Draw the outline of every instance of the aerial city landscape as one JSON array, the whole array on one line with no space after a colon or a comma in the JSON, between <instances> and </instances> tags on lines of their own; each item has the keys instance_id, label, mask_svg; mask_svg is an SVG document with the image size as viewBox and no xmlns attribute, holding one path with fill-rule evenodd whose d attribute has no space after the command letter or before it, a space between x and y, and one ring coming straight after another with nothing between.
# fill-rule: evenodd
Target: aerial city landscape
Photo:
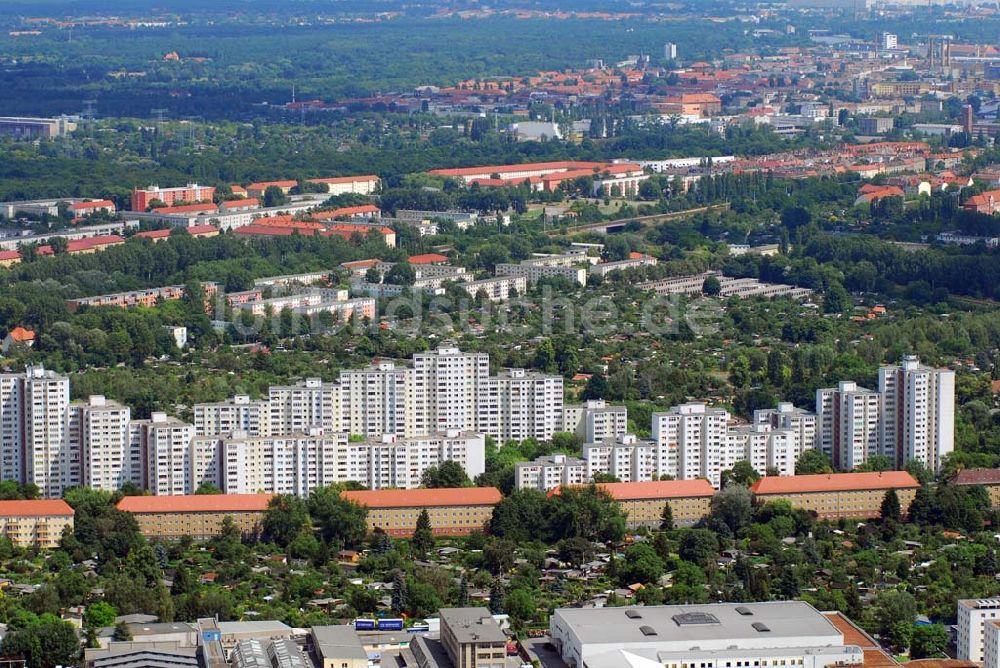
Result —
<instances>
[{"instance_id":1,"label":"aerial city landscape","mask_svg":"<svg viewBox=\"0 0 1000 668\"><path fill-rule=\"evenodd\" d=\"M0 668L1000 668L1000 4L975 0L2 0L0 21Z\"/></svg>"}]
</instances>

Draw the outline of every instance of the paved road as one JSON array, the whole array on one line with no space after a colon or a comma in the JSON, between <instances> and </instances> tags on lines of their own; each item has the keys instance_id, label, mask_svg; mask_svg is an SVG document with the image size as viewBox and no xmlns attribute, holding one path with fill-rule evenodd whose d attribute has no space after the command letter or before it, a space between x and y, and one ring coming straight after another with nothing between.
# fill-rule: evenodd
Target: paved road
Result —
<instances>
[{"instance_id":1,"label":"paved road","mask_svg":"<svg viewBox=\"0 0 1000 668\"><path fill-rule=\"evenodd\" d=\"M547 635L539 638L528 638L522 643L531 658L539 660L543 668L568 668L555 649L546 649L546 644L550 643L550 639Z\"/></svg>"}]
</instances>

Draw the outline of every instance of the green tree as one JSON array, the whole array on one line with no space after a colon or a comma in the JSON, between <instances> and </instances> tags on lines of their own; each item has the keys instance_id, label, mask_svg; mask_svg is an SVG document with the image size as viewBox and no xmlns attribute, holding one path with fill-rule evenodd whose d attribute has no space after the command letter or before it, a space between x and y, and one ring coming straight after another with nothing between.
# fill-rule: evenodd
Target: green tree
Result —
<instances>
[{"instance_id":1,"label":"green tree","mask_svg":"<svg viewBox=\"0 0 1000 668\"><path fill-rule=\"evenodd\" d=\"M703 283L702 290L703 294L710 296L718 296L721 292L721 288L722 288L720 280L715 275L711 275L706 277Z\"/></svg>"},{"instance_id":2,"label":"green tree","mask_svg":"<svg viewBox=\"0 0 1000 668\"><path fill-rule=\"evenodd\" d=\"M515 588L506 596L505 603L505 610L517 627L521 627L533 618L537 609L537 605L531 591L521 588Z\"/></svg>"},{"instance_id":3,"label":"green tree","mask_svg":"<svg viewBox=\"0 0 1000 668\"><path fill-rule=\"evenodd\" d=\"M423 509L418 516L414 532L411 541L415 554L422 559L434 548L434 537L429 515L426 509Z\"/></svg>"},{"instance_id":4,"label":"green tree","mask_svg":"<svg viewBox=\"0 0 1000 668\"><path fill-rule=\"evenodd\" d=\"M946 628L940 624L927 624L914 627L911 634L910 645L910 659L934 658L941 657L949 642L949 636Z\"/></svg>"},{"instance_id":5,"label":"green tree","mask_svg":"<svg viewBox=\"0 0 1000 668\"><path fill-rule=\"evenodd\" d=\"M406 611L409 605L408 598L408 584L404 575L401 571L397 571L394 576L392 582L393 586L391 600L391 608L394 614L399 614Z\"/></svg>"},{"instance_id":6,"label":"green tree","mask_svg":"<svg viewBox=\"0 0 1000 668\"><path fill-rule=\"evenodd\" d=\"M284 193L280 187L272 185L266 188L263 195L263 205L266 207L275 207L287 204L290 200L288 196Z\"/></svg>"},{"instance_id":7,"label":"green tree","mask_svg":"<svg viewBox=\"0 0 1000 668\"><path fill-rule=\"evenodd\" d=\"M101 628L113 625L118 614L116 609L110 604L105 601L99 601L92 604L87 607L84 615L84 626L94 628Z\"/></svg>"},{"instance_id":8,"label":"green tree","mask_svg":"<svg viewBox=\"0 0 1000 668\"><path fill-rule=\"evenodd\" d=\"M902 590L893 589L882 592L877 596L874 606L874 616L879 634L888 641L895 651L904 652L909 645L911 631L917 615L917 603L912 595Z\"/></svg>"},{"instance_id":9,"label":"green tree","mask_svg":"<svg viewBox=\"0 0 1000 668\"><path fill-rule=\"evenodd\" d=\"M743 486L733 485L723 489L714 495L711 501L708 520L710 527L733 536L739 536L750 525L752 518L752 496L749 490Z\"/></svg>"},{"instance_id":10,"label":"green tree","mask_svg":"<svg viewBox=\"0 0 1000 668\"><path fill-rule=\"evenodd\" d=\"M498 578L494 578L491 585L489 599L489 610L494 614L501 614L505 612L506 608L506 592L502 581Z\"/></svg>"},{"instance_id":11,"label":"green tree","mask_svg":"<svg viewBox=\"0 0 1000 668\"><path fill-rule=\"evenodd\" d=\"M617 566L617 575L620 583L627 585L635 583L648 584L655 583L663 574L665 570L665 564L653 548L643 542L631 546L625 549L623 563Z\"/></svg>"},{"instance_id":12,"label":"green tree","mask_svg":"<svg viewBox=\"0 0 1000 668\"><path fill-rule=\"evenodd\" d=\"M665 501L663 510L661 512L660 526L659 527L661 531L669 531L674 529L674 520L671 503Z\"/></svg>"},{"instance_id":13,"label":"green tree","mask_svg":"<svg viewBox=\"0 0 1000 668\"><path fill-rule=\"evenodd\" d=\"M446 460L439 465L428 467L424 472L421 478L421 486L428 488L448 488L471 487L472 483L465 470L460 463L453 460Z\"/></svg>"},{"instance_id":14,"label":"green tree","mask_svg":"<svg viewBox=\"0 0 1000 668\"><path fill-rule=\"evenodd\" d=\"M53 616L47 614L31 625L12 631L4 637L0 648L5 656L22 656L32 668L53 668L57 666L78 665L81 649L80 642L72 625Z\"/></svg>"},{"instance_id":15,"label":"green tree","mask_svg":"<svg viewBox=\"0 0 1000 668\"><path fill-rule=\"evenodd\" d=\"M308 515L315 523L324 542L333 545L352 547L362 545L367 535L367 508L342 497L340 488L334 485L314 489L307 502Z\"/></svg>"},{"instance_id":16,"label":"green tree","mask_svg":"<svg viewBox=\"0 0 1000 668\"><path fill-rule=\"evenodd\" d=\"M795 466L795 475L801 475L831 473L833 469L829 458L818 449L813 448L805 451L801 454Z\"/></svg>"},{"instance_id":17,"label":"green tree","mask_svg":"<svg viewBox=\"0 0 1000 668\"><path fill-rule=\"evenodd\" d=\"M731 469L726 470L721 473L721 486L724 488L733 484L745 487L749 487L760 479L760 475L747 460L742 460L735 463Z\"/></svg>"},{"instance_id":18,"label":"green tree","mask_svg":"<svg viewBox=\"0 0 1000 668\"><path fill-rule=\"evenodd\" d=\"M291 495L276 495L270 500L262 522L262 532L264 540L286 547L299 533L302 529L309 526L309 516L306 501Z\"/></svg>"},{"instance_id":19,"label":"green tree","mask_svg":"<svg viewBox=\"0 0 1000 668\"><path fill-rule=\"evenodd\" d=\"M113 633L112 639L116 641L129 641L133 639L133 636L127 623L123 621L116 624Z\"/></svg>"},{"instance_id":20,"label":"green tree","mask_svg":"<svg viewBox=\"0 0 1000 668\"><path fill-rule=\"evenodd\" d=\"M895 489L890 489L885 492L880 509L880 518L884 521L890 521L899 522L901 518L901 511L899 499Z\"/></svg>"}]
</instances>

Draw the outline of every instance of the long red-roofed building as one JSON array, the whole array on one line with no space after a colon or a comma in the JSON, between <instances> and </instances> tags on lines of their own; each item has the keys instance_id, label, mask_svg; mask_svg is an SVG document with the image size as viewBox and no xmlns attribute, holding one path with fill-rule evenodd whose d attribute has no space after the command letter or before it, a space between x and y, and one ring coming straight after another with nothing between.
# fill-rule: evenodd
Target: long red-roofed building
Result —
<instances>
[{"instance_id":1,"label":"long red-roofed building","mask_svg":"<svg viewBox=\"0 0 1000 668\"><path fill-rule=\"evenodd\" d=\"M786 500L794 507L814 512L820 519L837 519L844 518L871 519L879 516L881 505L887 491L891 489L896 491L903 513L907 510L921 484L906 471L885 471L881 472L858 472L785 476L766 476L752 485L751 490L759 502Z\"/></svg>"},{"instance_id":2,"label":"long red-roofed building","mask_svg":"<svg viewBox=\"0 0 1000 668\"><path fill-rule=\"evenodd\" d=\"M708 514L711 500L716 491L706 479L682 480L599 483L595 485L614 499L626 514L628 527L633 529L641 527L660 527L664 508L669 503L675 526L689 526L699 521ZM560 487L549 491L549 496L559 493Z\"/></svg>"},{"instance_id":3,"label":"long red-roofed building","mask_svg":"<svg viewBox=\"0 0 1000 668\"><path fill-rule=\"evenodd\" d=\"M105 235L67 241L66 254L82 254L93 253L114 246L125 243L125 239L117 235ZM50 244L37 247L37 255L48 256L56 254Z\"/></svg>"},{"instance_id":4,"label":"long red-roofed building","mask_svg":"<svg viewBox=\"0 0 1000 668\"><path fill-rule=\"evenodd\" d=\"M57 548L65 527L74 527L74 511L65 501L57 499L47 500L12 500L0 501L0 533L8 538L18 547L31 547L36 545L42 548Z\"/></svg>"},{"instance_id":5,"label":"long red-roofed building","mask_svg":"<svg viewBox=\"0 0 1000 668\"><path fill-rule=\"evenodd\" d=\"M368 509L367 523L371 531L380 531L392 536L408 537L414 533L418 517L423 510L427 511L434 534L444 536L458 536L485 530L490 519L495 505L503 498L500 491L494 487L361 491L344 491L341 496Z\"/></svg>"},{"instance_id":6,"label":"long red-roofed building","mask_svg":"<svg viewBox=\"0 0 1000 668\"><path fill-rule=\"evenodd\" d=\"M206 540L220 534L224 519L229 516L244 535L253 535L259 533L264 514L273 495L269 494L206 494L201 495L153 496L126 496L117 504L117 508L134 516L143 535L150 539L178 540L185 536L198 540Z\"/></svg>"}]
</instances>

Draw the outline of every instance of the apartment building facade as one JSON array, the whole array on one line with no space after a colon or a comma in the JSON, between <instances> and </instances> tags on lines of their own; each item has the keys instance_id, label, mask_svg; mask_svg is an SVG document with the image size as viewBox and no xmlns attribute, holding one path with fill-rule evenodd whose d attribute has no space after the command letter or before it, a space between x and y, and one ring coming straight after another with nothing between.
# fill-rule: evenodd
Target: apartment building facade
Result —
<instances>
[{"instance_id":1,"label":"apartment building facade","mask_svg":"<svg viewBox=\"0 0 1000 668\"><path fill-rule=\"evenodd\" d=\"M907 471L886 471L882 472L857 472L805 475L786 477L769 476L761 479L751 486L751 490L760 502L787 500L793 507L815 512L820 519L870 519L879 517L881 505L887 491L891 489L896 491L902 509L908 509L920 485Z\"/></svg>"},{"instance_id":2,"label":"apartment building facade","mask_svg":"<svg viewBox=\"0 0 1000 668\"><path fill-rule=\"evenodd\" d=\"M25 548L35 546L42 548L53 548L58 547L63 531L74 526L74 510L64 501L59 498L49 500L8 500L0 501L0 534L8 538L15 546Z\"/></svg>"},{"instance_id":3,"label":"apartment building facade","mask_svg":"<svg viewBox=\"0 0 1000 668\"><path fill-rule=\"evenodd\" d=\"M186 536L199 540L207 540L221 534L225 519L229 518L245 537L259 535L264 514L273 495L267 494L214 494L161 497L151 496L125 496L118 503L116 508L132 515L136 520L142 534L150 540L179 540Z\"/></svg>"},{"instance_id":4,"label":"apartment building facade","mask_svg":"<svg viewBox=\"0 0 1000 668\"><path fill-rule=\"evenodd\" d=\"M881 399L878 393L858 386L855 382L843 381L835 388L819 388L816 393L816 411L819 429L818 442L822 452L830 458L835 468L849 471L860 467L872 456L880 453L879 442L879 411Z\"/></svg>"},{"instance_id":5,"label":"apartment building facade","mask_svg":"<svg viewBox=\"0 0 1000 668\"><path fill-rule=\"evenodd\" d=\"M391 536L407 537L413 535L420 512L427 511L433 533L442 536L459 536L486 529L495 505L502 499L500 490L490 487L364 491L346 491L341 494L343 498L368 508L368 520L370 531L382 531Z\"/></svg>"},{"instance_id":6,"label":"apartment building facade","mask_svg":"<svg viewBox=\"0 0 1000 668\"><path fill-rule=\"evenodd\" d=\"M880 441L882 452L892 458L896 468L903 469L910 460L919 461L932 471L939 472L945 457L954 450L955 374L953 370L932 368L921 364L915 355L903 358L901 365L881 367L878 376L878 386L881 397L880 410Z\"/></svg>"}]
</instances>

